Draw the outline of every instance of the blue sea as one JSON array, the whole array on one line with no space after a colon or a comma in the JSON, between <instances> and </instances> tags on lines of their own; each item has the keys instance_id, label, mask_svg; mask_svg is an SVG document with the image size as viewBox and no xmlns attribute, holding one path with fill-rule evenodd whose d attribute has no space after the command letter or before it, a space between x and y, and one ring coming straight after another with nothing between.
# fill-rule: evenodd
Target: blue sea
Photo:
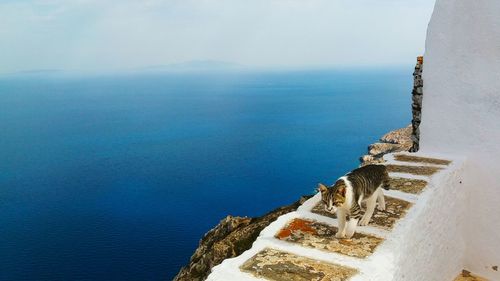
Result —
<instances>
[{"instance_id":1,"label":"blue sea","mask_svg":"<svg viewBox=\"0 0 500 281\"><path fill-rule=\"evenodd\" d=\"M390 130L406 126L411 118L412 67L390 69L374 69L164 73L142 73L115 75L87 75L33 74L0 76L0 280L171 280L182 266L187 264L201 237L227 215L258 216L280 206L292 203L302 195L312 194L318 182L332 183L335 179L358 165L358 157L365 153L368 145Z\"/></svg>"}]
</instances>

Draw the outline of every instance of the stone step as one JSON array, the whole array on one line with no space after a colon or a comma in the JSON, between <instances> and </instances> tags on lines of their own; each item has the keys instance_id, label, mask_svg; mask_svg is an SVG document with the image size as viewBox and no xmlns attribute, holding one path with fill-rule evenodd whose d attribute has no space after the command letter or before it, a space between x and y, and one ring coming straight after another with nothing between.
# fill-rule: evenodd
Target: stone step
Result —
<instances>
[{"instance_id":1,"label":"stone step","mask_svg":"<svg viewBox=\"0 0 500 281\"><path fill-rule=\"evenodd\" d=\"M441 167L429 166L412 166L404 165L392 164L388 164L386 165L388 172L393 173L406 173L415 175L430 176L434 174L442 169Z\"/></svg>"},{"instance_id":2,"label":"stone step","mask_svg":"<svg viewBox=\"0 0 500 281\"><path fill-rule=\"evenodd\" d=\"M356 269L336 264L319 261L270 248L266 248L255 255L240 266L240 270L250 273L257 277L275 281L343 281L348 280L358 272Z\"/></svg>"},{"instance_id":3,"label":"stone step","mask_svg":"<svg viewBox=\"0 0 500 281\"><path fill-rule=\"evenodd\" d=\"M390 180L390 189L392 190L396 190L407 193L416 194L420 194L427 185L427 181L419 179L413 179L397 177L392 177Z\"/></svg>"},{"instance_id":4,"label":"stone step","mask_svg":"<svg viewBox=\"0 0 500 281\"><path fill-rule=\"evenodd\" d=\"M376 208L372 218L369 225L374 227L386 230L391 230L397 221L405 216L412 204L406 201L399 199L387 196L385 196L386 206L386 211L381 211ZM333 214L325 211L323 202L320 202L310 211L314 213L333 218L337 217Z\"/></svg>"},{"instance_id":5,"label":"stone step","mask_svg":"<svg viewBox=\"0 0 500 281\"><path fill-rule=\"evenodd\" d=\"M406 154L394 154L393 156L395 161L406 162L414 162L427 164L444 165L449 165L452 161L448 160L432 158L417 156L410 155Z\"/></svg>"},{"instance_id":6,"label":"stone step","mask_svg":"<svg viewBox=\"0 0 500 281\"><path fill-rule=\"evenodd\" d=\"M354 235L351 239L338 239L334 236L337 231L337 227L315 221L308 219L296 218L291 221L276 234L275 237L280 240L299 244L303 246L325 251L336 253L358 258L364 258L372 254L377 246L384 240L378 237L357 232Z\"/></svg>"}]
</instances>

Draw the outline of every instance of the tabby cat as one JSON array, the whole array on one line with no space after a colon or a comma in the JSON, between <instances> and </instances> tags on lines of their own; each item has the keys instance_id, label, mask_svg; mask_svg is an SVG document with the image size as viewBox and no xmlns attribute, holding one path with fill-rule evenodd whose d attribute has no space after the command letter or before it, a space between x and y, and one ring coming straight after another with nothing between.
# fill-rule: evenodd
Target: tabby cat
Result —
<instances>
[{"instance_id":1,"label":"tabby cat","mask_svg":"<svg viewBox=\"0 0 500 281\"><path fill-rule=\"evenodd\" d=\"M383 192L381 188L389 189L389 176L386 167L382 165L367 165L356 169L344 176L338 179L334 185L329 188L320 183L317 190L321 192L321 197L326 211L337 214L338 222L338 231L335 236L338 238L350 238L354 235L356 227L358 223L363 226L368 224L373 214L378 199L378 210L385 210L385 201ZM366 202L366 211L363 216L361 213L361 206L362 202ZM346 218L348 215L349 220L346 225Z\"/></svg>"}]
</instances>

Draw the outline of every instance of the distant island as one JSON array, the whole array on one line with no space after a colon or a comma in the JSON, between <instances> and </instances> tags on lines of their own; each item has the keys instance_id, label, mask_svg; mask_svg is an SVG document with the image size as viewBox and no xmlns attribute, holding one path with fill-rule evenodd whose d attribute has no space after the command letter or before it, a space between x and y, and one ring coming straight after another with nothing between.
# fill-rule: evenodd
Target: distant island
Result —
<instances>
[{"instance_id":1,"label":"distant island","mask_svg":"<svg viewBox=\"0 0 500 281\"><path fill-rule=\"evenodd\" d=\"M246 66L236 63L223 61L209 60L194 60L190 61L168 64L164 64L148 66L140 69L140 70L153 71L201 71L231 70L235 70L244 68Z\"/></svg>"}]
</instances>

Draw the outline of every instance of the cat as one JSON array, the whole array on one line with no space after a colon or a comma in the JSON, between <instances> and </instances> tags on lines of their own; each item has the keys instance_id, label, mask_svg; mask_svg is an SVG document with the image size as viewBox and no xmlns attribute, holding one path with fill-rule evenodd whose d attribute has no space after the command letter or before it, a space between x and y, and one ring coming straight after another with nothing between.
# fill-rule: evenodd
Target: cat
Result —
<instances>
[{"instance_id":1,"label":"cat","mask_svg":"<svg viewBox=\"0 0 500 281\"><path fill-rule=\"evenodd\" d=\"M326 211L337 214L338 222L338 230L336 234L336 238L350 238L354 235L356 227L358 223L363 226L368 224L373 214L378 201L378 205L377 209L382 211L385 210L385 200L382 188L389 189L389 176L385 165L372 165L374 164L361 167L354 170L344 176L339 178L334 185L329 188L322 184L318 184L318 191L321 192L321 198ZM366 212L361 216L361 206L362 202L366 202ZM346 225L346 218L348 215L349 220Z\"/></svg>"}]
</instances>

